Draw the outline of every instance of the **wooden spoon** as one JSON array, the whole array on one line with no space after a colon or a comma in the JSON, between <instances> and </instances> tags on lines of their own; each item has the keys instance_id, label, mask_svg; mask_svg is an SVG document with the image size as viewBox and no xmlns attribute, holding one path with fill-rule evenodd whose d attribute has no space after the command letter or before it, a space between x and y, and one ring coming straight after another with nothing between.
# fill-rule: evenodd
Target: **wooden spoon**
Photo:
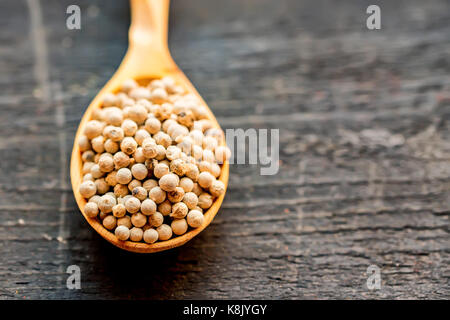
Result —
<instances>
[{"instance_id":1,"label":"wooden spoon","mask_svg":"<svg viewBox=\"0 0 450 320\"><path fill-rule=\"evenodd\" d=\"M78 205L86 220L102 237L118 247L132 252L147 253L162 251L183 245L198 234L209 225L218 211L225 195L218 197L213 204L204 215L206 220L200 227L193 229L182 235L166 241L159 241L153 244L118 240L114 234L103 227L97 218L88 218L84 212L86 201L79 192L79 186L82 181L82 164L81 153L79 149L78 142L86 124L91 118L92 112L96 109L101 107L102 97L109 92L117 93L123 81L132 78L140 82L147 82L153 79L171 76L175 81L189 92L195 94L206 107L209 119L219 128L220 127L212 112L187 78L174 62L170 54L167 42L168 22L169 0L131 0L131 25L129 31L129 45L128 50L118 70L100 91L90 104L81 121L75 137L71 160L71 167L70 172L73 191ZM219 178L227 188L229 171L229 165L226 161L222 167L222 171Z\"/></svg>"}]
</instances>

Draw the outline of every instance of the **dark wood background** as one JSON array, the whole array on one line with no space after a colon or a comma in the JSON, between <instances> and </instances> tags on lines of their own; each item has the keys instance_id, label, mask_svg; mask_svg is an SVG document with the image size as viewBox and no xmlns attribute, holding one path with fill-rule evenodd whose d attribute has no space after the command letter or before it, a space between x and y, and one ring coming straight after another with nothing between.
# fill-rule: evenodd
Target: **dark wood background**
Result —
<instances>
[{"instance_id":1,"label":"dark wood background","mask_svg":"<svg viewBox=\"0 0 450 320\"><path fill-rule=\"evenodd\" d=\"M126 50L129 10L127 1L9 0L0 3L0 299L102 299L258 298L263 299L450 298L450 242L449 234L450 190L450 4L447 0L425 1L375 1L381 8L382 30L366 30L366 7L374 1L294 0L173 1L170 14L170 45L174 58L202 94L224 128L280 128L280 172L274 176L260 176L258 166L232 166L228 192L222 208L215 220L201 235L183 247L159 254L139 255L120 251L99 237L82 218L72 194L68 172L70 152L76 128L85 108L118 66ZM82 12L82 30L66 29L66 7L78 3ZM366 288L366 269L373 263L381 268L381 290L371 291ZM67 267L74 264L81 266L82 290L66 289Z\"/></svg>"}]
</instances>

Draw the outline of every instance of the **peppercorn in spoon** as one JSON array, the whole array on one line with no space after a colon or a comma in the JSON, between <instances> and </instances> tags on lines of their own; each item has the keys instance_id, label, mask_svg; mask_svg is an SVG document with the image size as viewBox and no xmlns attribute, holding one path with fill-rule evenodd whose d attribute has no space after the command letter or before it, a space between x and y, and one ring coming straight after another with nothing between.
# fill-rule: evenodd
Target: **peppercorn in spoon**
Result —
<instances>
[{"instance_id":1,"label":"peppercorn in spoon","mask_svg":"<svg viewBox=\"0 0 450 320\"><path fill-rule=\"evenodd\" d=\"M200 161L200 173L196 168L191 172L185 162L180 160L177 148L170 143L180 143L187 134L176 122L183 124L191 121L185 112L179 112L172 121L163 115L162 127L167 133L158 131L161 122L155 117L140 123L140 109L152 110L152 103L133 100L140 106L131 110L130 120L120 120L121 112L115 114L115 108L109 108L111 124L117 121L121 126L108 125L101 127L102 137L98 133L96 114L105 104L105 97L119 92L123 87L137 83L141 86L146 86L158 79L169 79L191 95L204 106L204 117L212 129L220 127L213 114L194 87L172 59L167 45L169 0L131 0L131 25L129 31L129 48L119 68L89 105L81 121L76 134L71 159L71 179L73 191L78 205L88 223L104 238L118 247L133 252L148 253L166 250L182 245L194 237L210 224L222 204L228 181L229 166L225 156L221 167L214 163L214 151L225 146L224 138L205 137L201 143L205 149L200 157L207 161ZM165 179L142 181L151 170ZM114 194L120 194L121 204L108 194L108 188L115 184ZM194 141L198 138L199 130L194 128L186 139ZM143 234L145 221L151 221L153 228ZM163 218L169 216L174 219L171 226L163 223ZM85 162L89 157L89 173L85 174ZM164 113L167 106L156 107L158 113ZM155 88L152 94L158 98L161 90ZM127 211L133 213L131 219L124 216ZM101 214L106 214L107 221L101 221ZM94 150L86 152L85 145ZM92 133L92 137L87 137L86 132ZM164 155L159 159L161 148ZM107 194L100 197L96 192ZM130 231L131 225L138 226ZM116 181L123 181L128 184L121 184ZM174 90L173 96L180 94ZM203 213L200 207L207 208ZM96 216L100 210L100 218ZM121 218L120 229L118 222ZM111 231L115 227L115 234Z\"/></svg>"}]
</instances>

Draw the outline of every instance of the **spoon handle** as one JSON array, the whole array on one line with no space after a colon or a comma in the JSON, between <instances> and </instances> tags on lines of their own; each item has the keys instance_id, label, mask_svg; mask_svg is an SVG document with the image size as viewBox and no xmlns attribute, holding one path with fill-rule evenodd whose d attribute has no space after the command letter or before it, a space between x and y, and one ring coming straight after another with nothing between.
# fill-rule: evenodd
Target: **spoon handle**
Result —
<instances>
[{"instance_id":1,"label":"spoon handle","mask_svg":"<svg viewBox=\"0 0 450 320\"><path fill-rule=\"evenodd\" d=\"M131 24L129 30L129 45L127 53L114 77L114 84L118 83L128 77L138 78L142 76L155 75L164 75L176 69L176 66L170 54L167 41L168 35L169 0L130 0L131 8Z\"/></svg>"},{"instance_id":2,"label":"spoon handle","mask_svg":"<svg viewBox=\"0 0 450 320\"><path fill-rule=\"evenodd\" d=\"M129 44L130 48L138 47L140 49L145 50L149 48L163 51L168 50L167 40L168 28L169 0L130 0L131 8L131 25L129 31Z\"/></svg>"}]
</instances>

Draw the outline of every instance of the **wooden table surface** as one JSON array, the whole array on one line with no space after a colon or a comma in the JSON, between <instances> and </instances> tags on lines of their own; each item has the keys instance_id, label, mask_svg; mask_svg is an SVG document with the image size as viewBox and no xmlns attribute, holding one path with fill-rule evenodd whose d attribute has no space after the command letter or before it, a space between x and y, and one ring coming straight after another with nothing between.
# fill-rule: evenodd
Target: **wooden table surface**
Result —
<instances>
[{"instance_id":1,"label":"wooden table surface","mask_svg":"<svg viewBox=\"0 0 450 320\"><path fill-rule=\"evenodd\" d=\"M450 243L449 238L450 188L450 5L449 1L375 1L381 6L382 30L371 31L366 28L366 7L374 1L291 0L173 1L170 14L170 45L174 58L202 94L224 128L280 129L280 172L274 176L261 176L256 165L232 165L229 188L222 209L212 224L202 234L183 247L159 254L139 255L120 251L95 234L80 214L72 194L68 172L70 152L77 125L88 104L118 66L126 50L129 10L127 1L9 0L0 2L0 299L212 299L229 298L258 299L450 298ZM78 3L82 13L81 30L66 29L66 7ZM77 264L81 269L81 290L68 290L66 267ZM373 264L381 269L381 290L370 291L366 285L368 266Z\"/></svg>"}]
</instances>

